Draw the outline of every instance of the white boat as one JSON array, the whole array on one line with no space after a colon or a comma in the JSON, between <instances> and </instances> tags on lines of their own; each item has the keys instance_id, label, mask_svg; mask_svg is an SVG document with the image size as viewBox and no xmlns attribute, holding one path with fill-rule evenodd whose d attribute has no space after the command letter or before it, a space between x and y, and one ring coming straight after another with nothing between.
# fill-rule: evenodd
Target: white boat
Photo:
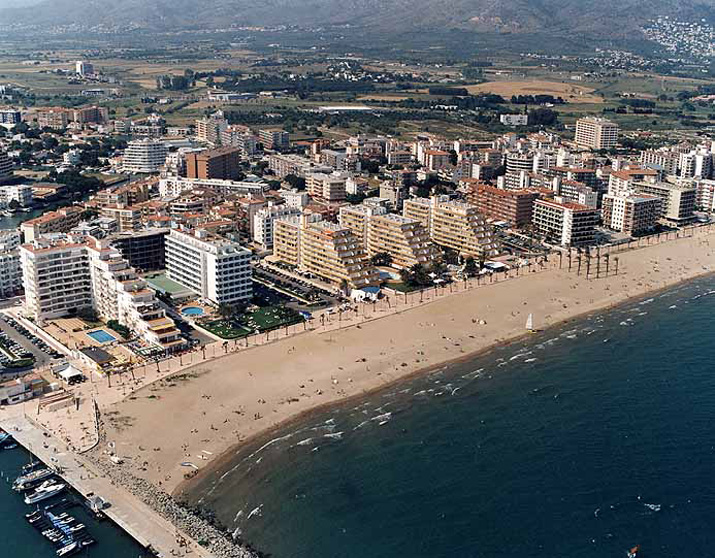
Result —
<instances>
[{"instance_id":1,"label":"white boat","mask_svg":"<svg viewBox=\"0 0 715 558\"><path fill-rule=\"evenodd\" d=\"M24 475L18 477L13 484L13 488L17 491L21 491L27 489L34 483L41 481L50 477L54 474L54 471L48 468L36 470Z\"/></svg>"},{"instance_id":2,"label":"white boat","mask_svg":"<svg viewBox=\"0 0 715 558\"><path fill-rule=\"evenodd\" d=\"M81 546L77 542L73 542L59 549L56 553L58 557L70 555L80 550Z\"/></svg>"},{"instance_id":3,"label":"white boat","mask_svg":"<svg viewBox=\"0 0 715 558\"><path fill-rule=\"evenodd\" d=\"M28 505L43 501L63 492L66 488L66 484L60 483L55 484L53 483L48 485L44 484L39 487L34 491L26 496L24 500Z\"/></svg>"},{"instance_id":4,"label":"white boat","mask_svg":"<svg viewBox=\"0 0 715 558\"><path fill-rule=\"evenodd\" d=\"M531 333L533 333L536 331L533 326L533 315L534 314L530 313L527 318L526 325L526 330Z\"/></svg>"}]
</instances>

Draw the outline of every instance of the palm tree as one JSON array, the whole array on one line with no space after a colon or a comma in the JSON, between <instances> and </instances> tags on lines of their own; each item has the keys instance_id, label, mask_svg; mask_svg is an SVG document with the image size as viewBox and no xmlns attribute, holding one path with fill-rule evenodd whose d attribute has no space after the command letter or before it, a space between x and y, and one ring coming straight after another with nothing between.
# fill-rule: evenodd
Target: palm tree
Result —
<instances>
[{"instance_id":1,"label":"palm tree","mask_svg":"<svg viewBox=\"0 0 715 558\"><path fill-rule=\"evenodd\" d=\"M606 267L606 275L608 278L609 273L610 255L610 253L606 253L604 256L605 263Z\"/></svg>"},{"instance_id":2,"label":"palm tree","mask_svg":"<svg viewBox=\"0 0 715 558\"><path fill-rule=\"evenodd\" d=\"M340 289L346 297L349 296L350 291L349 290L349 283L347 279L343 278L340 282Z\"/></svg>"},{"instance_id":3,"label":"palm tree","mask_svg":"<svg viewBox=\"0 0 715 558\"><path fill-rule=\"evenodd\" d=\"M222 319L228 322L232 317L234 315L235 309L231 304L225 303L221 303L218 308L217 312Z\"/></svg>"},{"instance_id":4,"label":"palm tree","mask_svg":"<svg viewBox=\"0 0 715 558\"><path fill-rule=\"evenodd\" d=\"M616 256L614 259L615 263L615 275L619 274L618 273L619 257Z\"/></svg>"},{"instance_id":5,"label":"palm tree","mask_svg":"<svg viewBox=\"0 0 715 558\"><path fill-rule=\"evenodd\" d=\"M577 258L578 262L577 275L580 275L582 262L582 251L580 247L577 248L577 253L578 257Z\"/></svg>"}]
</instances>

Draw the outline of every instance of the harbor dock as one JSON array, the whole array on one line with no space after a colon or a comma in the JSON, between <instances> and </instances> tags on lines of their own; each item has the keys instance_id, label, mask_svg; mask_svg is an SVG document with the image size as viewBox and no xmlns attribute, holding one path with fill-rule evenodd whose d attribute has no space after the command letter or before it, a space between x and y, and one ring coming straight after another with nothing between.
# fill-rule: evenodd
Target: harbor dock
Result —
<instances>
[{"instance_id":1,"label":"harbor dock","mask_svg":"<svg viewBox=\"0 0 715 558\"><path fill-rule=\"evenodd\" d=\"M151 548L160 556L189 556L203 558L214 558L212 554L128 491L97 470L90 461L68 450L62 442L21 414L10 416L6 410L0 417L0 428L11 434L16 441L46 464L60 470L59 475L70 485L85 498L93 495L101 496L110 506L103 510L104 514L146 548Z\"/></svg>"}]
</instances>

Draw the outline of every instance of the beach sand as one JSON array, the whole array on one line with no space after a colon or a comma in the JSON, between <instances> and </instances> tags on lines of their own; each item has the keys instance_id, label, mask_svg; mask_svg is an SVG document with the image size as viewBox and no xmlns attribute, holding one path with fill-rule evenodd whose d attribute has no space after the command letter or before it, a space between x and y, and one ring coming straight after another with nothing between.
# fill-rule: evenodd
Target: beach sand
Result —
<instances>
[{"instance_id":1,"label":"beach sand","mask_svg":"<svg viewBox=\"0 0 715 558\"><path fill-rule=\"evenodd\" d=\"M139 390L129 398L103 411L107 440L116 443L116 453L126 459L123 467L171 492L178 493L191 467L180 464L187 461L200 469L198 475L208 475L222 454L227 458L237 452L237 445L317 408L370 392L416 373L467 356L525 334L525 323L529 312L534 314L535 327L543 328L715 270L715 234L701 229L694 238L684 238L619 254L618 275L612 256L608 278L585 279L585 264L581 276L566 271L567 260L559 270L558 256L552 258L547 270L453 294L355 326L327 332L320 329L235 353L185 369L178 379L166 379ZM102 446L94 451L101 456Z\"/></svg>"}]
</instances>

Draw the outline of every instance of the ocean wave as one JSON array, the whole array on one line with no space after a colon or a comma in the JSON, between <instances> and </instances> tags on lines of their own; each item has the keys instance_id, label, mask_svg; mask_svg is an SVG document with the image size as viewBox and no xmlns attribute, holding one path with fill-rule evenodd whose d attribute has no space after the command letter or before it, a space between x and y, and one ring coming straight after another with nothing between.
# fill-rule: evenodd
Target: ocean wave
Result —
<instances>
[{"instance_id":1,"label":"ocean wave","mask_svg":"<svg viewBox=\"0 0 715 558\"><path fill-rule=\"evenodd\" d=\"M338 433L333 433L325 434L323 437L327 439L336 440L341 440L343 437L344 432L336 432Z\"/></svg>"}]
</instances>

